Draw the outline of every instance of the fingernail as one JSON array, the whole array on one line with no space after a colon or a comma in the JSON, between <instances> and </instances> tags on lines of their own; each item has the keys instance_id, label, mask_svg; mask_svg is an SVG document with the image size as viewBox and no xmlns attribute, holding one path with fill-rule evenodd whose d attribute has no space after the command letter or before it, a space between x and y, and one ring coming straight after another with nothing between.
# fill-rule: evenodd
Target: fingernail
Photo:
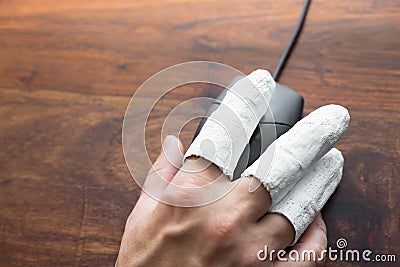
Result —
<instances>
[{"instance_id":1,"label":"fingernail","mask_svg":"<svg viewBox=\"0 0 400 267\"><path fill-rule=\"evenodd\" d=\"M175 143L177 138L175 136L171 135L167 135L164 139L163 141L163 145L164 149L168 149L166 148L172 145L171 144Z\"/></svg>"},{"instance_id":2,"label":"fingernail","mask_svg":"<svg viewBox=\"0 0 400 267\"><path fill-rule=\"evenodd\" d=\"M261 185L261 181L260 183L259 180L254 177L251 177L251 180L249 184L248 192L251 193L255 192Z\"/></svg>"},{"instance_id":3,"label":"fingernail","mask_svg":"<svg viewBox=\"0 0 400 267\"><path fill-rule=\"evenodd\" d=\"M178 149L179 151L179 147L176 136L171 135L169 135L164 138L162 146L162 151L164 154L169 156L170 155L175 154Z\"/></svg>"}]
</instances>

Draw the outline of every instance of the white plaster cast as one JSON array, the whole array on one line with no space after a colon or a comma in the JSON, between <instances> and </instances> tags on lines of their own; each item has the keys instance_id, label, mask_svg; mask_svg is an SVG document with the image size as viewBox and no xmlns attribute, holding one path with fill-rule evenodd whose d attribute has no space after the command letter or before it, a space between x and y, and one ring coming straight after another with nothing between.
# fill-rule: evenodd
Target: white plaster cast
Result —
<instances>
[{"instance_id":1,"label":"white plaster cast","mask_svg":"<svg viewBox=\"0 0 400 267\"><path fill-rule=\"evenodd\" d=\"M295 185L303 176L309 166L319 160L322 156L328 152L346 131L350 118L349 114L346 108L338 105L329 105L318 108L293 126L290 130L275 140L267 150L249 167L243 172L242 176L252 176L260 180L264 187L269 191L273 205L281 200Z\"/></svg>"},{"instance_id":2,"label":"white plaster cast","mask_svg":"<svg viewBox=\"0 0 400 267\"><path fill-rule=\"evenodd\" d=\"M341 180L344 160L340 151L334 148L333 148L317 162L309 167L305 172L303 177L287 195L277 203L270 207L270 212L282 214L292 223L295 231L295 238L292 245L296 243L298 239L308 226L314 219L317 214L321 210L335 190Z\"/></svg>"},{"instance_id":3,"label":"white plaster cast","mask_svg":"<svg viewBox=\"0 0 400 267\"><path fill-rule=\"evenodd\" d=\"M228 91L222 102L216 111L212 113L205 123L202 129L185 154L185 159L190 156L200 156L212 162L216 165L227 175L232 179L233 173L239 159L254 130L262 116L266 113L271 95L275 89L276 85L274 80L268 71L259 69L253 72L246 77L238 81Z\"/></svg>"}]
</instances>

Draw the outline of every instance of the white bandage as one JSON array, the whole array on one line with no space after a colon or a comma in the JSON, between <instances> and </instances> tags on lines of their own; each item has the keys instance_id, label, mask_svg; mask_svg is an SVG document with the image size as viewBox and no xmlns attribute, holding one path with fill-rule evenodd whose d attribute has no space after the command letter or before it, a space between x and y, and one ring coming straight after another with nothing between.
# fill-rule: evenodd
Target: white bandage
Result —
<instances>
[{"instance_id":1,"label":"white bandage","mask_svg":"<svg viewBox=\"0 0 400 267\"><path fill-rule=\"evenodd\" d=\"M295 185L304 175L304 171L312 164L317 161L332 148L339 139L346 131L350 118L347 109L338 105L329 105L318 108L293 126L289 131L278 138L271 145L254 163L243 172L242 176L253 176L260 180L268 191L269 191L273 205L281 200Z\"/></svg>"},{"instance_id":2,"label":"white bandage","mask_svg":"<svg viewBox=\"0 0 400 267\"><path fill-rule=\"evenodd\" d=\"M340 152L332 148L347 130L350 118L348 111L344 107L337 105L328 105L319 108L311 113L296 124L287 132L274 141L268 149L248 168L243 172L242 176L252 176L258 179L270 193L271 199L270 211L282 214L292 223L295 231L295 243L327 201L340 181L342 174L343 158Z\"/></svg>"},{"instance_id":3,"label":"white bandage","mask_svg":"<svg viewBox=\"0 0 400 267\"><path fill-rule=\"evenodd\" d=\"M282 214L292 223L295 231L295 238L292 244L296 243L298 239L308 226L314 219L317 213L321 210L337 187L341 179L344 159L340 151L334 148L318 161L306 170L304 176L286 196L281 201L270 207L270 212Z\"/></svg>"},{"instance_id":4,"label":"white bandage","mask_svg":"<svg viewBox=\"0 0 400 267\"><path fill-rule=\"evenodd\" d=\"M227 175L232 179L233 173L236 166L241 155L260 119L267 111L270 98L276 86L275 82L269 72L265 70L256 70L246 77L238 81L228 91L222 102L216 111L212 113L203 126L200 132L187 151L185 155L185 159L190 156L200 156L212 162L216 165Z\"/></svg>"}]
</instances>

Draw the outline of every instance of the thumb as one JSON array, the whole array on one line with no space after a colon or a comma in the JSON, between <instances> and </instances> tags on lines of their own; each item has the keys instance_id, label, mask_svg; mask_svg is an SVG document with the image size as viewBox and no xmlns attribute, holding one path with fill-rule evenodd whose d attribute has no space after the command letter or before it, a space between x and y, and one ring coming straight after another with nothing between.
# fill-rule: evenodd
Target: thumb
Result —
<instances>
[{"instance_id":1,"label":"thumb","mask_svg":"<svg viewBox=\"0 0 400 267\"><path fill-rule=\"evenodd\" d=\"M155 207L165 189L178 171L182 165L183 157L183 152L184 148L180 140L176 137L172 135L168 135L164 139L160 153L153 165L150 169L147 176L142 189L142 193L140 197L136 206L143 206L147 209L151 209Z\"/></svg>"}]
</instances>

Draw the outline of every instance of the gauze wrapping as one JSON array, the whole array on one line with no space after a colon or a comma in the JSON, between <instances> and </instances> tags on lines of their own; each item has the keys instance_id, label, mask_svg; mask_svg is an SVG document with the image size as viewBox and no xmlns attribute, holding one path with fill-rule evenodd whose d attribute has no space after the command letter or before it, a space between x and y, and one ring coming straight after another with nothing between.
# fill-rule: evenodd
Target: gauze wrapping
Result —
<instances>
[{"instance_id":1,"label":"gauze wrapping","mask_svg":"<svg viewBox=\"0 0 400 267\"><path fill-rule=\"evenodd\" d=\"M262 116L266 113L271 95L275 89L276 85L274 80L268 71L259 69L253 72L246 77L238 81L228 91L217 110L212 113L203 126L200 132L191 145L185 154L185 159L190 156L200 156L212 162L216 165L228 176L232 179L233 173L240 157L254 130L258 124Z\"/></svg>"},{"instance_id":2,"label":"gauze wrapping","mask_svg":"<svg viewBox=\"0 0 400 267\"><path fill-rule=\"evenodd\" d=\"M318 161L307 169L303 177L296 185L281 201L270 207L270 212L282 214L292 223L295 231L295 238L292 245L296 243L298 239L308 226L314 219L316 215L324 206L338 185L341 179L344 159L340 151L334 148L330 151Z\"/></svg>"},{"instance_id":3,"label":"gauze wrapping","mask_svg":"<svg viewBox=\"0 0 400 267\"><path fill-rule=\"evenodd\" d=\"M350 118L347 109L338 105L329 105L318 108L293 126L290 130L275 140L267 150L249 167L243 172L242 176L253 176L260 180L264 187L269 191L273 205L281 200L295 185L304 175L304 173L309 166L319 160L322 156L328 152L346 131Z\"/></svg>"},{"instance_id":4,"label":"gauze wrapping","mask_svg":"<svg viewBox=\"0 0 400 267\"><path fill-rule=\"evenodd\" d=\"M336 105L328 105L317 109L297 123L286 133L273 142L269 147L241 176L252 176L260 180L271 196L271 203L270 211L284 215L293 225L295 232L295 243L327 201L337 186L342 176L343 158L340 152L332 147L343 135L347 129L350 118L348 111L344 107Z\"/></svg>"}]
</instances>

